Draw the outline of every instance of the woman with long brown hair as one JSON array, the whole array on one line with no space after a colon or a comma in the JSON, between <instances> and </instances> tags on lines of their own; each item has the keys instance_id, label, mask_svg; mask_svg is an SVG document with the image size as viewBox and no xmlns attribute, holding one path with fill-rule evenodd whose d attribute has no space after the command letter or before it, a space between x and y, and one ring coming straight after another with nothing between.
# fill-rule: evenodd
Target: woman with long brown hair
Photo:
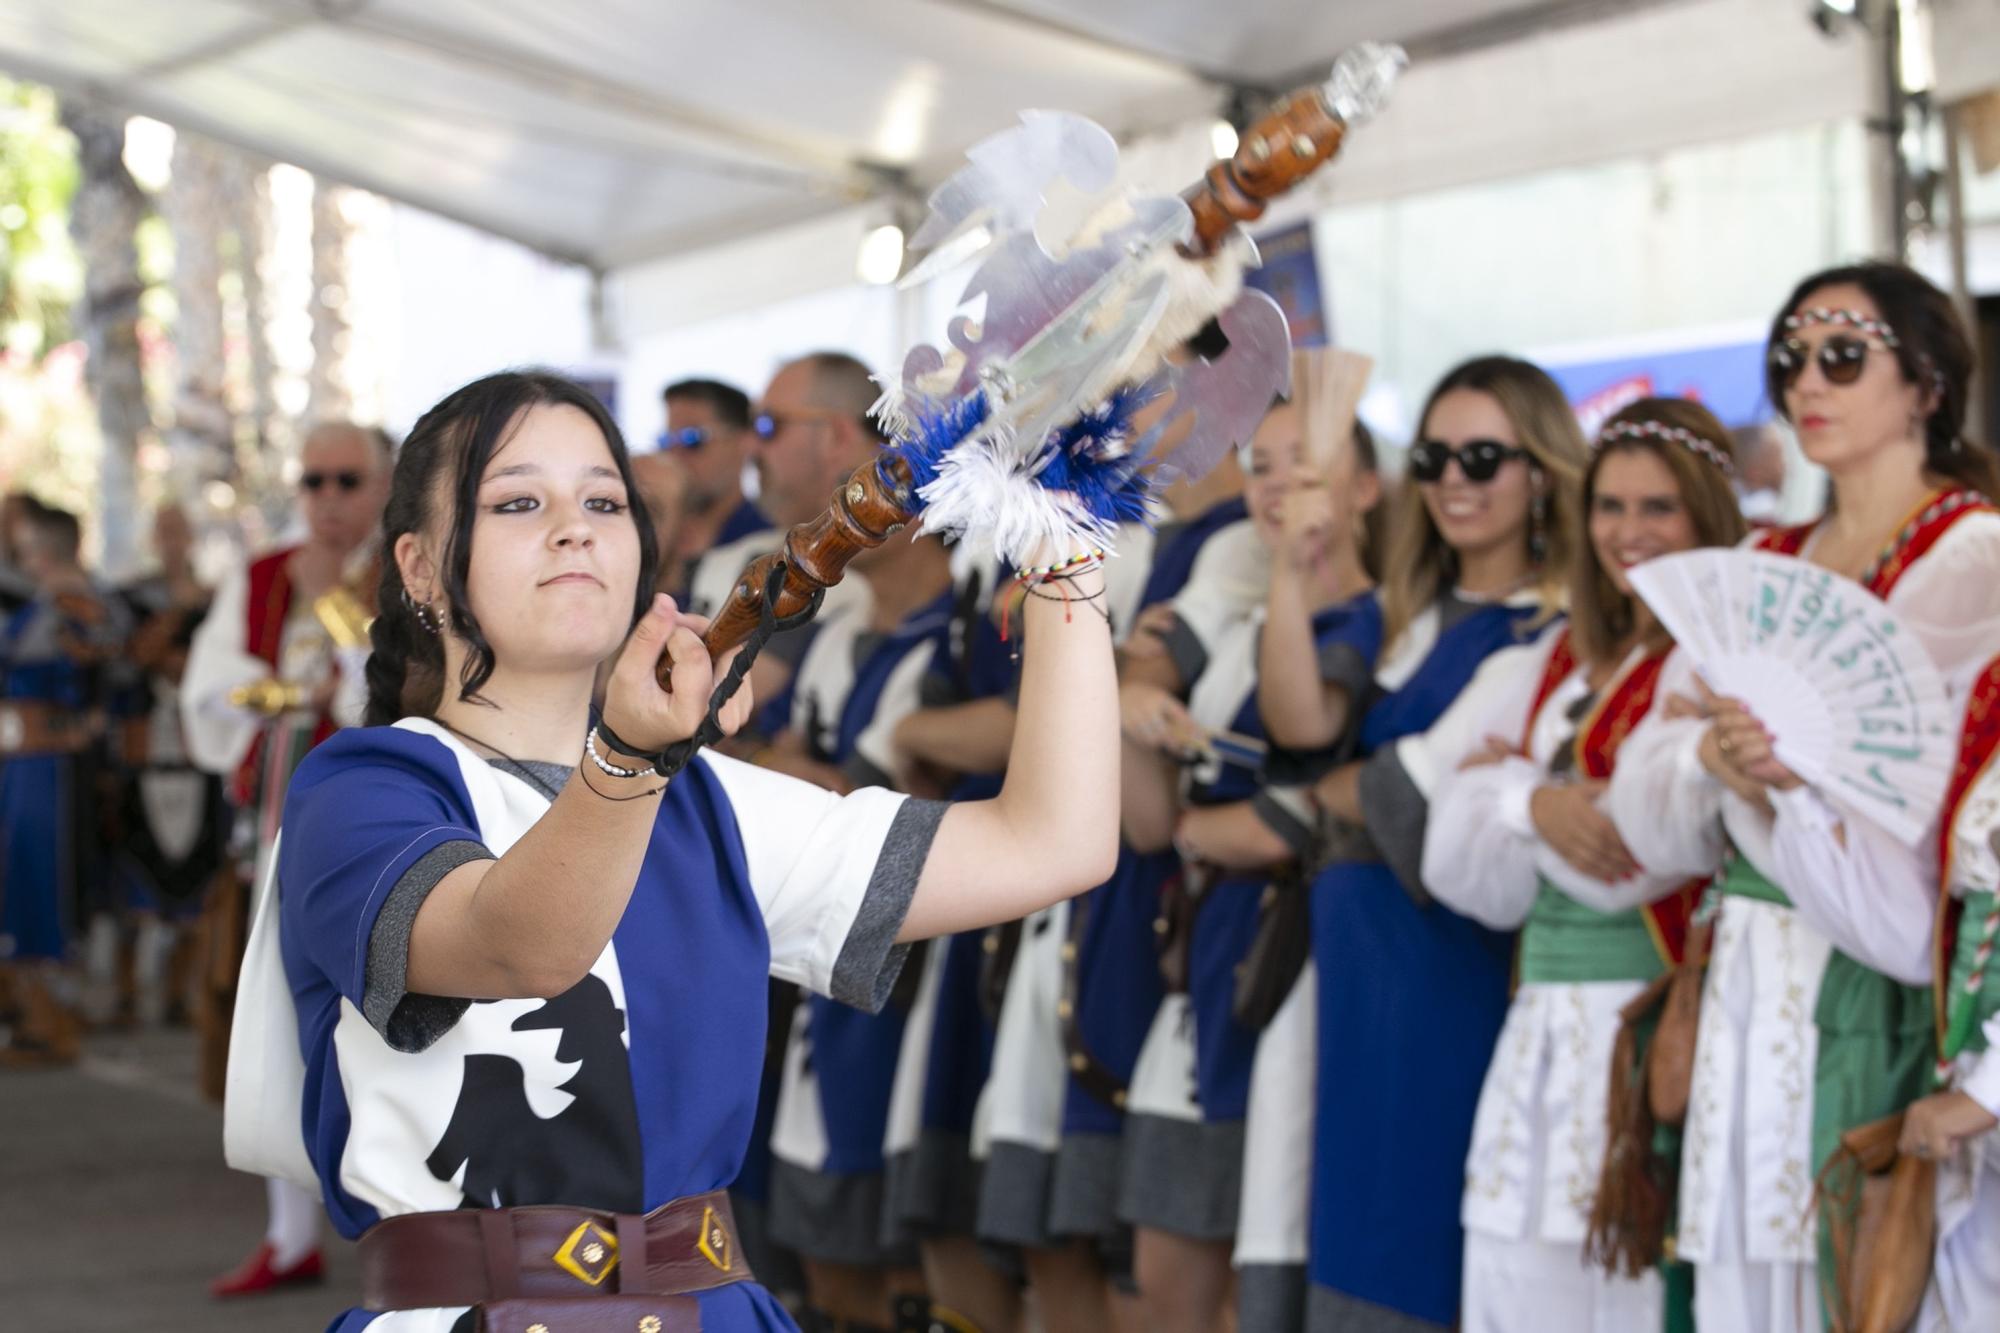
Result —
<instances>
[{"instance_id":1,"label":"woman with long brown hair","mask_svg":"<svg viewBox=\"0 0 2000 1333\"><path fill-rule=\"evenodd\" d=\"M1814 1181L1843 1131L1901 1108L1922 1092L1931 1048L1928 948L1935 911L1935 876L1881 876L1850 892L1826 865L1845 841L1859 852L1868 821L1812 791L1773 757L1770 735L1738 703L1701 696L1696 719L1654 714L1630 740L1611 788L1612 816L1638 861L1657 874L1705 874L1723 861L1713 948L1702 1004L1680 1179L1677 1254L1695 1264L1696 1318L1704 1333L1773 1332L1816 1321L1832 1255L1811 1205ZM1748 545L1799 558L1858 581L1912 625L1954 689L1991 654L2000 606L2000 515L1988 499L2000 475L1993 453L1963 439L1972 350L1946 295L1910 268L1870 262L1815 274L1800 283L1772 321L1767 382L1771 400L1794 426L1806 457L1826 469L1833 485L1829 513L1811 524L1754 533ZM1696 683L1670 671L1662 689L1693 698Z\"/></svg>"},{"instance_id":2,"label":"woman with long brown hair","mask_svg":"<svg viewBox=\"0 0 2000 1333\"><path fill-rule=\"evenodd\" d=\"M1733 489L1729 435L1705 408L1679 399L1645 399L1616 413L1602 429L1582 486L1586 536L1573 557L1568 623L1561 632L1491 658L1428 739L1438 758L1463 755L1434 798L1425 844L1424 884L1438 901L1499 931L1520 931L1515 993L1482 1089L1468 1158L1461 1216L1466 1229L1463 1325L1487 1333L1660 1329L1663 1297L1657 1273L1618 1276L1583 1260L1607 1142L1607 1073L1625 1006L1680 960L1700 883L1652 875L1635 864L1601 804L1625 736L1659 700L1657 685L1674 645L1632 590L1629 571L1646 560L1702 546L1732 546L1745 532Z\"/></svg>"},{"instance_id":3,"label":"woman with long brown hair","mask_svg":"<svg viewBox=\"0 0 2000 1333\"><path fill-rule=\"evenodd\" d=\"M656 553L617 427L587 391L550 374L508 372L455 391L418 422L398 459L387 512L380 608L368 670L370 726L345 731L308 757L291 785L273 892L283 971L260 1002L297 1010L291 1050L304 1053L303 1105L277 1106L258 1148L318 1182L338 1230L359 1240L368 1310L344 1314L336 1329L447 1330L476 1306L488 1326L620 1318L621 1326L773 1331L795 1325L746 1269L723 1192L742 1164L756 1106L770 973L866 1007L885 1002L909 941L1018 916L1104 879L1115 857L1115 682L1106 620L1064 601L1101 595L1102 573L1087 555L1067 587L1029 598L1021 699L1007 779L995 799L947 806L866 787L844 796L705 752L676 772L663 751L696 731L727 658L711 663L698 620L651 593ZM739 696L722 714L732 730L751 704ZM591 701L603 663L611 663L600 710Z\"/></svg>"}]
</instances>

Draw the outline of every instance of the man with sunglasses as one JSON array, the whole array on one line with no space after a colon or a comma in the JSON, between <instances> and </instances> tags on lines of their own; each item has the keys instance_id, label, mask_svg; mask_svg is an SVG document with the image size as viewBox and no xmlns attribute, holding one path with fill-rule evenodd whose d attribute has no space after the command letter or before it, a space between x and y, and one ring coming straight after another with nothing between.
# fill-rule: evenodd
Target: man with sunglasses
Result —
<instances>
[{"instance_id":1,"label":"man with sunglasses","mask_svg":"<svg viewBox=\"0 0 2000 1333\"><path fill-rule=\"evenodd\" d=\"M353 637L354 619L344 607L373 605L375 547L393 463L393 446L384 432L345 421L313 427L303 444L298 499L303 538L263 555L224 581L192 642L183 676L181 704L188 754L198 767L233 779L231 798L238 808L234 853L240 874L218 880L205 913L211 938L242 940L249 903L246 887L256 885L272 848L289 776L306 753L340 726L358 723L365 694L363 675L368 648ZM265 1238L239 1267L210 1284L216 1297L246 1296L289 1284L320 1281L319 1204L296 1186L270 1181L270 1219ZM203 1084L218 1099L238 958L221 970L212 959L206 980ZM228 972L228 986L217 984L217 970Z\"/></svg>"},{"instance_id":2,"label":"man with sunglasses","mask_svg":"<svg viewBox=\"0 0 2000 1333\"><path fill-rule=\"evenodd\" d=\"M655 492L677 496L675 513L654 513L655 521L672 540L662 542L662 587L692 609L689 595L703 560L771 527L768 519L745 493L744 474L753 437L750 400L739 388L711 379L687 379L668 385L663 393L667 427L658 438L658 451L634 458L635 475L650 501Z\"/></svg>"}]
</instances>

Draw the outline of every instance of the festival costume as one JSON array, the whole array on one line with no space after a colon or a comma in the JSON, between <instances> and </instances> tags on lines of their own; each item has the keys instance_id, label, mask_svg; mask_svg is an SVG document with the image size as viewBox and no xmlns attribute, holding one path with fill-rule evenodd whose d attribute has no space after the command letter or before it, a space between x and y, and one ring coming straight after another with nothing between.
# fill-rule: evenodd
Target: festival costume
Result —
<instances>
[{"instance_id":1,"label":"festival costume","mask_svg":"<svg viewBox=\"0 0 2000 1333\"><path fill-rule=\"evenodd\" d=\"M1535 637L1539 606L1528 594L1496 602L1473 602L1453 592L1425 610L1388 650L1374 673L1376 690L1360 721L1361 799L1366 824L1315 878L1311 892L1313 955L1317 973L1316 1078L1307 1326L1315 1332L1355 1329L1417 1330L1451 1325L1458 1317L1462 1237L1459 1216L1474 1108L1508 1002L1512 940L1428 898L1419 879L1427 804L1451 766L1438 756L1463 754L1471 743L1429 733L1487 656Z\"/></svg>"},{"instance_id":2,"label":"festival costume","mask_svg":"<svg viewBox=\"0 0 2000 1333\"><path fill-rule=\"evenodd\" d=\"M189 756L180 707L181 682L157 671L136 685L132 724L124 750L119 817L122 878L126 889L126 907L180 918L198 910L201 896L224 862L230 814L220 779L197 768ZM121 593L140 635L155 634L174 649L187 650L209 606L175 606L165 579L148 579L126 587Z\"/></svg>"},{"instance_id":3,"label":"festival costume","mask_svg":"<svg viewBox=\"0 0 2000 1333\"><path fill-rule=\"evenodd\" d=\"M897 1060L883 1145L886 1170L884 1233L890 1239L935 1239L975 1235L981 1171L971 1152L975 1109L990 1068L997 1016L986 1013L979 994L986 931L970 931L939 939L926 950L921 980L911 1007ZM1013 595L1004 570L991 562L974 562L955 577L950 622L941 650L933 653L920 693L923 708L947 708L981 700L1018 698L1017 642L1003 641L994 613L993 599ZM952 801L986 800L1000 793L1003 772L963 774L950 787Z\"/></svg>"},{"instance_id":4,"label":"festival costume","mask_svg":"<svg viewBox=\"0 0 2000 1333\"><path fill-rule=\"evenodd\" d=\"M2000 918L2000 853L1994 842L2000 830L2000 768L1993 761L2000 748L2000 658L1993 659L1970 684L1957 773L1944 812L1943 884L1934 949L1939 1075L1993 1114L2000 1114L2000 975L1990 961ZM1979 1136L1939 1166L1937 1247L1932 1278L1917 1325L1921 1333L2000 1326L2000 1129Z\"/></svg>"},{"instance_id":5,"label":"festival costume","mask_svg":"<svg viewBox=\"0 0 2000 1333\"><path fill-rule=\"evenodd\" d=\"M1490 659L1440 727L1483 745L1483 735L1521 736L1522 754L1461 772L1451 760L1430 810L1423 882L1439 901L1497 930L1520 930L1516 986L1475 1115L1461 1217L1466 1229L1462 1327L1489 1333L1535 1330L1659 1330L1664 1316L1662 1281L1655 1270L1631 1280L1584 1259L1583 1248L1606 1154L1608 1082L1623 1008L1682 958L1689 919L1706 882L1638 873L1612 884L1591 878L1555 854L1536 831L1528 806L1537 789L1554 781L1607 779L1632 728L1661 701L1657 686L1671 648L1635 648L1595 692L1566 631Z\"/></svg>"},{"instance_id":6,"label":"festival costume","mask_svg":"<svg viewBox=\"0 0 2000 1333\"><path fill-rule=\"evenodd\" d=\"M910 1009L907 998L867 1014L820 994L802 998L793 1018L772 1133L770 1229L773 1239L808 1259L858 1265L913 1262L908 1237L885 1238L884 1138L897 1059ZM842 769L859 786L899 786L891 737L896 725L919 705L923 681L949 627L952 601L949 591L907 615L886 634L871 629L866 599L853 611L823 619L796 676L793 725L814 758Z\"/></svg>"},{"instance_id":7,"label":"festival costume","mask_svg":"<svg viewBox=\"0 0 2000 1333\"><path fill-rule=\"evenodd\" d=\"M1812 844L1830 835L1831 823L1811 801L1774 794L1775 819L1728 792L1702 769L1697 751L1707 723L1654 714L1629 739L1610 787L1610 811L1633 856L1653 873L1699 875L1721 865L1720 900L1702 1003L1680 1178L1677 1253L1695 1265L1695 1314L1703 1333L1778 1333L1812 1321L1820 1305L1821 1238L1811 1203L1815 1178L1843 1130L1897 1110L1922 1092L1932 1009L1921 967L1893 962L1927 936L1931 877L1836 899L1812 864ZM2000 515L1970 491L1946 490L1925 499L1861 581L1916 630L1956 692L1986 654L1978 648L2000 610ZM1796 556L1808 553L1816 526L1756 532L1745 544ZM1659 686L1662 694L1694 696L1691 670L1675 659Z\"/></svg>"},{"instance_id":8,"label":"festival costume","mask_svg":"<svg viewBox=\"0 0 2000 1333\"><path fill-rule=\"evenodd\" d=\"M90 768L85 758L97 741L88 713L105 704L105 672L96 659L110 646L122 641L126 625L115 603L99 601L93 611L42 595L21 604L0 623L0 958L19 963L61 962L67 955L69 936L77 924L77 899L96 864L89 847L97 842L97 830L87 822L95 807L84 788Z\"/></svg>"},{"instance_id":9,"label":"festival costume","mask_svg":"<svg viewBox=\"0 0 2000 1333\"><path fill-rule=\"evenodd\" d=\"M1045 909L1021 923L1019 947L1003 995L990 1077L979 1104L974 1144L986 1166L982 1174L977 1234L1004 1244L1049 1247L1079 1236L1093 1241L1113 1268L1128 1263L1127 1227L1118 1214L1126 1092L1161 993L1155 927L1162 885L1179 864L1171 850L1142 856L1123 844L1112 878L1083 895ZM1115 574L1124 591L1113 607L1113 630L1122 638L1141 609L1173 600L1197 579L1205 589L1235 589L1241 580L1228 570L1250 553L1246 508L1233 497L1188 523L1164 525L1150 544L1136 532L1121 532L1118 556L1105 564L1108 594ZM1202 552L1223 532L1232 536L1202 563ZM1211 591L1205 599L1239 595Z\"/></svg>"},{"instance_id":10,"label":"festival costume","mask_svg":"<svg viewBox=\"0 0 2000 1333\"><path fill-rule=\"evenodd\" d=\"M194 766L226 779L237 822L232 849L239 873L218 878L207 895L197 1014L202 1036L200 1074L206 1093L221 1099L238 994L240 961L249 922L255 914L254 890L266 881L291 775L306 753L341 726L359 723L365 698L365 647L338 648L312 604L295 595L287 567L295 547L269 552L223 582L191 642L179 696L184 744ZM289 1281L319 1280L318 1222L296 1184L272 1176L267 1183L269 1213L265 1242L234 1270L210 1284L215 1296L252 1294ZM331 675L337 685L328 709L296 708L273 715L246 707L235 692L271 681L294 685L307 696Z\"/></svg>"},{"instance_id":11,"label":"festival costume","mask_svg":"<svg viewBox=\"0 0 2000 1333\"><path fill-rule=\"evenodd\" d=\"M1193 908L1186 993L1167 996L1156 1015L1133 1077L1121 1211L1133 1223L1213 1241L1235 1237L1242 1204L1261 1210L1261 1201L1245 1197L1243 1172L1245 1125L1258 1035L1234 1014L1239 978L1257 931L1264 892L1273 871L1216 873ZM1188 710L1199 724L1261 742L1264 729L1256 698L1257 651L1263 623L1261 586L1252 607L1219 630L1201 628L1201 612L1188 606L1198 587L1176 602L1177 626L1169 644L1192 686ZM1314 618L1323 660L1343 662L1341 683L1356 695L1365 690L1380 645L1381 611L1373 595L1363 595ZM1206 762L1190 772L1186 798L1191 807L1249 801L1261 791L1260 771L1234 763ZM1298 821L1257 800L1251 807L1299 852Z\"/></svg>"},{"instance_id":12,"label":"festival costume","mask_svg":"<svg viewBox=\"0 0 2000 1333\"><path fill-rule=\"evenodd\" d=\"M843 797L715 755L702 755L668 786L627 912L585 980L554 1000L471 1001L408 994L403 979L410 928L429 890L459 864L502 855L540 818L566 772L492 766L427 719L346 731L310 755L294 778L272 892L262 903L244 978L276 1006L288 992L296 1016L288 1090L283 1026L237 1034L244 1079L232 1068L231 1160L316 1178L338 1231L354 1238L383 1219L436 1210L557 1203L622 1239L616 1219L719 1190L737 1175L754 1118L769 972L857 1004L881 1006L905 955L893 944L944 807L869 788ZM699 1227L681 1253L652 1252L653 1261L717 1284L692 1296L710 1333L793 1326L723 1246L712 1261L698 1252ZM451 1330L463 1311L446 1306L379 1316L351 1310L334 1329ZM726 1203L710 1201L726 1240ZM303 1096L305 1143L297 1142L299 1096Z\"/></svg>"}]
</instances>

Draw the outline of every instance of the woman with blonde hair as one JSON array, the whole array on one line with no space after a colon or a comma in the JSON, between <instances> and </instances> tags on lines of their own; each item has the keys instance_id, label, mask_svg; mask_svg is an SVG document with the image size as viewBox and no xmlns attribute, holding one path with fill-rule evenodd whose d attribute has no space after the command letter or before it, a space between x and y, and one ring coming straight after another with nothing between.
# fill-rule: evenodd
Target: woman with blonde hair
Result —
<instances>
[{"instance_id":1,"label":"woman with blonde hair","mask_svg":"<svg viewBox=\"0 0 2000 1333\"><path fill-rule=\"evenodd\" d=\"M1381 593L1385 647L1363 698L1336 682L1264 702L1272 742L1305 750L1325 743L1330 725L1356 709L1360 755L1312 785L1312 800L1329 819L1327 863L1311 885L1311 925L1317 978L1317 1087L1306 1323L1315 1331L1378 1323L1401 1329L1452 1325L1458 1318L1461 1235L1457 1213L1475 1100L1506 1006L1511 953L1508 938L1431 900L1419 877L1428 799L1445 771L1424 737L1489 655L1544 633L1560 613L1576 525L1577 486L1586 458L1584 439L1561 392L1544 371L1517 359L1491 355L1449 371L1427 400L1397 505Z\"/></svg>"}]
</instances>

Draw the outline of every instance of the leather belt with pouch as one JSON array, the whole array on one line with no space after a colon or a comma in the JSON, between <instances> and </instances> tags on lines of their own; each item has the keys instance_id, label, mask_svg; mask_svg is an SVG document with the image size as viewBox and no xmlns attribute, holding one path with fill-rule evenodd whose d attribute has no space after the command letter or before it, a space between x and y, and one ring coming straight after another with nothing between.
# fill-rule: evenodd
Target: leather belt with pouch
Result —
<instances>
[{"instance_id":1,"label":"leather belt with pouch","mask_svg":"<svg viewBox=\"0 0 2000 1333\"><path fill-rule=\"evenodd\" d=\"M1024 920L1016 920L987 928L981 939L982 954L977 978L978 998L982 1014L989 1025L997 1025L1021 942Z\"/></svg>"},{"instance_id":2,"label":"leather belt with pouch","mask_svg":"<svg viewBox=\"0 0 2000 1333\"><path fill-rule=\"evenodd\" d=\"M642 1216L556 1206L532 1206L419 1213L387 1218L370 1228L359 1241L364 1307L374 1312L469 1306L478 1311L480 1333L527 1333L538 1324L547 1333L697 1333L702 1320L693 1293L752 1279L738 1242L726 1190L672 1201Z\"/></svg>"},{"instance_id":3,"label":"leather belt with pouch","mask_svg":"<svg viewBox=\"0 0 2000 1333\"><path fill-rule=\"evenodd\" d=\"M1308 880L1299 861L1293 860L1276 867L1262 892L1255 934L1237 969L1232 1000L1233 1020L1249 1030L1260 1031L1268 1025L1291 992L1312 952Z\"/></svg>"},{"instance_id":4,"label":"leather belt with pouch","mask_svg":"<svg viewBox=\"0 0 2000 1333\"><path fill-rule=\"evenodd\" d=\"M1215 877L1214 868L1202 863L1184 862L1181 871L1170 876L1162 887L1160 911L1154 923L1159 966L1166 994L1185 994L1190 983L1192 938L1195 920L1207 898L1207 891Z\"/></svg>"},{"instance_id":5,"label":"leather belt with pouch","mask_svg":"<svg viewBox=\"0 0 2000 1333\"><path fill-rule=\"evenodd\" d=\"M1070 932L1062 950L1062 986L1058 1014L1068 1069L1078 1086L1099 1102L1120 1110L1124 1108L1128 1089L1125 1080L1098 1059L1089 1044L1079 1017L1081 978L1079 955L1086 927L1092 895L1087 894L1071 900Z\"/></svg>"}]
</instances>

